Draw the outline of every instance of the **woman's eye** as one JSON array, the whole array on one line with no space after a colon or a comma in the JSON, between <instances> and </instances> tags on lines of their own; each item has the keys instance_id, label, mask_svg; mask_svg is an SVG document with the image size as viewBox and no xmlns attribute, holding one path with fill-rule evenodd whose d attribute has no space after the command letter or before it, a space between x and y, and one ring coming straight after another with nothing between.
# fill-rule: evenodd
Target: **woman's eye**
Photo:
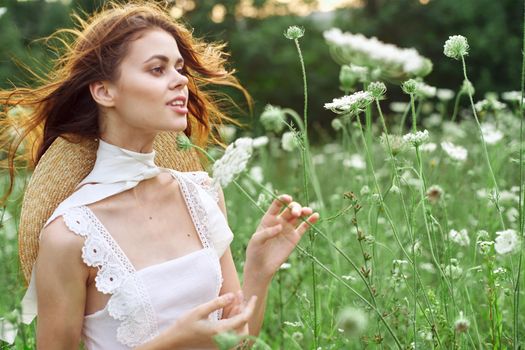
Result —
<instances>
[{"instance_id":1,"label":"woman's eye","mask_svg":"<svg viewBox=\"0 0 525 350\"><path fill-rule=\"evenodd\" d=\"M156 74L162 74L164 70L162 66L161 68L160 66L158 67L153 67L155 68L151 69L151 73L152 72Z\"/></svg>"},{"instance_id":2,"label":"woman's eye","mask_svg":"<svg viewBox=\"0 0 525 350\"><path fill-rule=\"evenodd\" d=\"M176 68L176 69L179 74L184 75L186 73L184 67L178 67L180 68Z\"/></svg>"}]
</instances>

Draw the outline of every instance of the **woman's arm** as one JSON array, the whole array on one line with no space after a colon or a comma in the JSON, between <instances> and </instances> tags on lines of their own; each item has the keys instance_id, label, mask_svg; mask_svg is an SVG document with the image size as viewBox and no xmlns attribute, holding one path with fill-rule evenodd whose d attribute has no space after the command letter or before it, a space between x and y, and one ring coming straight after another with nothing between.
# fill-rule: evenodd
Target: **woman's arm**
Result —
<instances>
[{"instance_id":1,"label":"woman's arm","mask_svg":"<svg viewBox=\"0 0 525 350\"><path fill-rule=\"evenodd\" d=\"M257 296L257 301L252 316L249 321L249 334L255 336L259 334L264 318L267 294L273 276L280 266L284 263L308 228L309 224L299 221L299 217L305 217L307 222L314 224L319 218L318 213L312 213L310 208L301 206L297 203L292 201L292 196L284 195L278 200L274 200L267 212L263 217L259 226L250 240L246 253L246 259L244 267L242 291L245 297ZM228 249L221 259L221 266L224 280L221 294L228 292L237 292L240 288L239 280L230 249ZM223 193L219 190L219 206L226 217L226 208ZM224 314L227 318L232 310L225 308ZM288 206L281 212L285 205Z\"/></svg>"},{"instance_id":2,"label":"woman's arm","mask_svg":"<svg viewBox=\"0 0 525 350\"><path fill-rule=\"evenodd\" d=\"M37 348L43 350L50 349L55 350L68 349L75 349L79 346L85 307L86 295L86 285L89 275L89 269L81 259L81 250L85 240L68 230L61 216L51 223L43 230L39 247L39 251L35 266L38 308L37 337Z\"/></svg>"}]
</instances>

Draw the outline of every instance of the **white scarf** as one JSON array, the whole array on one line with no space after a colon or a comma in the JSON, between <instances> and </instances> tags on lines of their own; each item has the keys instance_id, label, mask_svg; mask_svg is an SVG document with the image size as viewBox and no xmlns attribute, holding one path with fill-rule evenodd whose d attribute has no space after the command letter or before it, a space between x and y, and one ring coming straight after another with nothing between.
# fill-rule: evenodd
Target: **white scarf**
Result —
<instances>
[{"instance_id":1,"label":"white scarf","mask_svg":"<svg viewBox=\"0 0 525 350\"><path fill-rule=\"evenodd\" d=\"M94 167L88 176L82 180L73 194L62 202L47 221L44 227L70 208L94 203L108 197L125 191L134 187L141 181L157 176L164 169L154 165L155 151L148 153L140 153L127 150L100 140ZM33 268L29 286L21 303L22 314L21 319L23 323L30 324L37 315L37 298L35 276L35 269ZM0 339L10 344L14 342L17 332L17 326L0 317Z\"/></svg>"}]
</instances>

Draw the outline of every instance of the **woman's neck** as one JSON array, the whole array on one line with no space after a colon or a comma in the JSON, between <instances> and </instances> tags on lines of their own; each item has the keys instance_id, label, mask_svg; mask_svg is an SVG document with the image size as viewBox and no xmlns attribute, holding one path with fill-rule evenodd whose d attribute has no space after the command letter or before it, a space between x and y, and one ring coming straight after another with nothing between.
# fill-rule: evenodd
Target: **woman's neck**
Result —
<instances>
[{"instance_id":1,"label":"woman's neck","mask_svg":"<svg viewBox=\"0 0 525 350\"><path fill-rule=\"evenodd\" d=\"M156 135L126 135L111 133L104 133L100 135L100 139L109 144L131 151L139 153L149 153L153 151L153 145L154 139Z\"/></svg>"}]
</instances>

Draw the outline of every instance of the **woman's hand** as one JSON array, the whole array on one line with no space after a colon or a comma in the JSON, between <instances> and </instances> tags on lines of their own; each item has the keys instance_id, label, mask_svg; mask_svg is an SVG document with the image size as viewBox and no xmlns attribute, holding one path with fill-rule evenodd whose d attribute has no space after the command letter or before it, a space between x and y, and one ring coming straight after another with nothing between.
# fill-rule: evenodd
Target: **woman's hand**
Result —
<instances>
[{"instance_id":1,"label":"woman's hand","mask_svg":"<svg viewBox=\"0 0 525 350\"><path fill-rule=\"evenodd\" d=\"M313 224L318 221L319 213L313 213L312 209L308 207L302 207L298 202L293 202L293 198L288 195L281 195L278 199L274 200L263 217L256 231L250 240L247 248L246 257L245 273L256 274L258 278L269 281L279 268L286 260L298 243L302 236L309 228L309 224ZM281 213L281 210L285 205L286 207ZM298 219L304 218L305 222Z\"/></svg>"},{"instance_id":2,"label":"woman's hand","mask_svg":"<svg viewBox=\"0 0 525 350\"><path fill-rule=\"evenodd\" d=\"M211 301L198 306L188 312L179 318L173 325L152 341L135 349L138 350L169 349L179 348L210 347L215 345L213 338L217 334L230 331L240 335L248 335L248 330L247 323L253 313L257 298L254 296L245 304L242 297L233 293L227 293ZM209 320L210 313L228 306L232 306L235 311L229 318L216 321Z\"/></svg>"}]
</instances>

